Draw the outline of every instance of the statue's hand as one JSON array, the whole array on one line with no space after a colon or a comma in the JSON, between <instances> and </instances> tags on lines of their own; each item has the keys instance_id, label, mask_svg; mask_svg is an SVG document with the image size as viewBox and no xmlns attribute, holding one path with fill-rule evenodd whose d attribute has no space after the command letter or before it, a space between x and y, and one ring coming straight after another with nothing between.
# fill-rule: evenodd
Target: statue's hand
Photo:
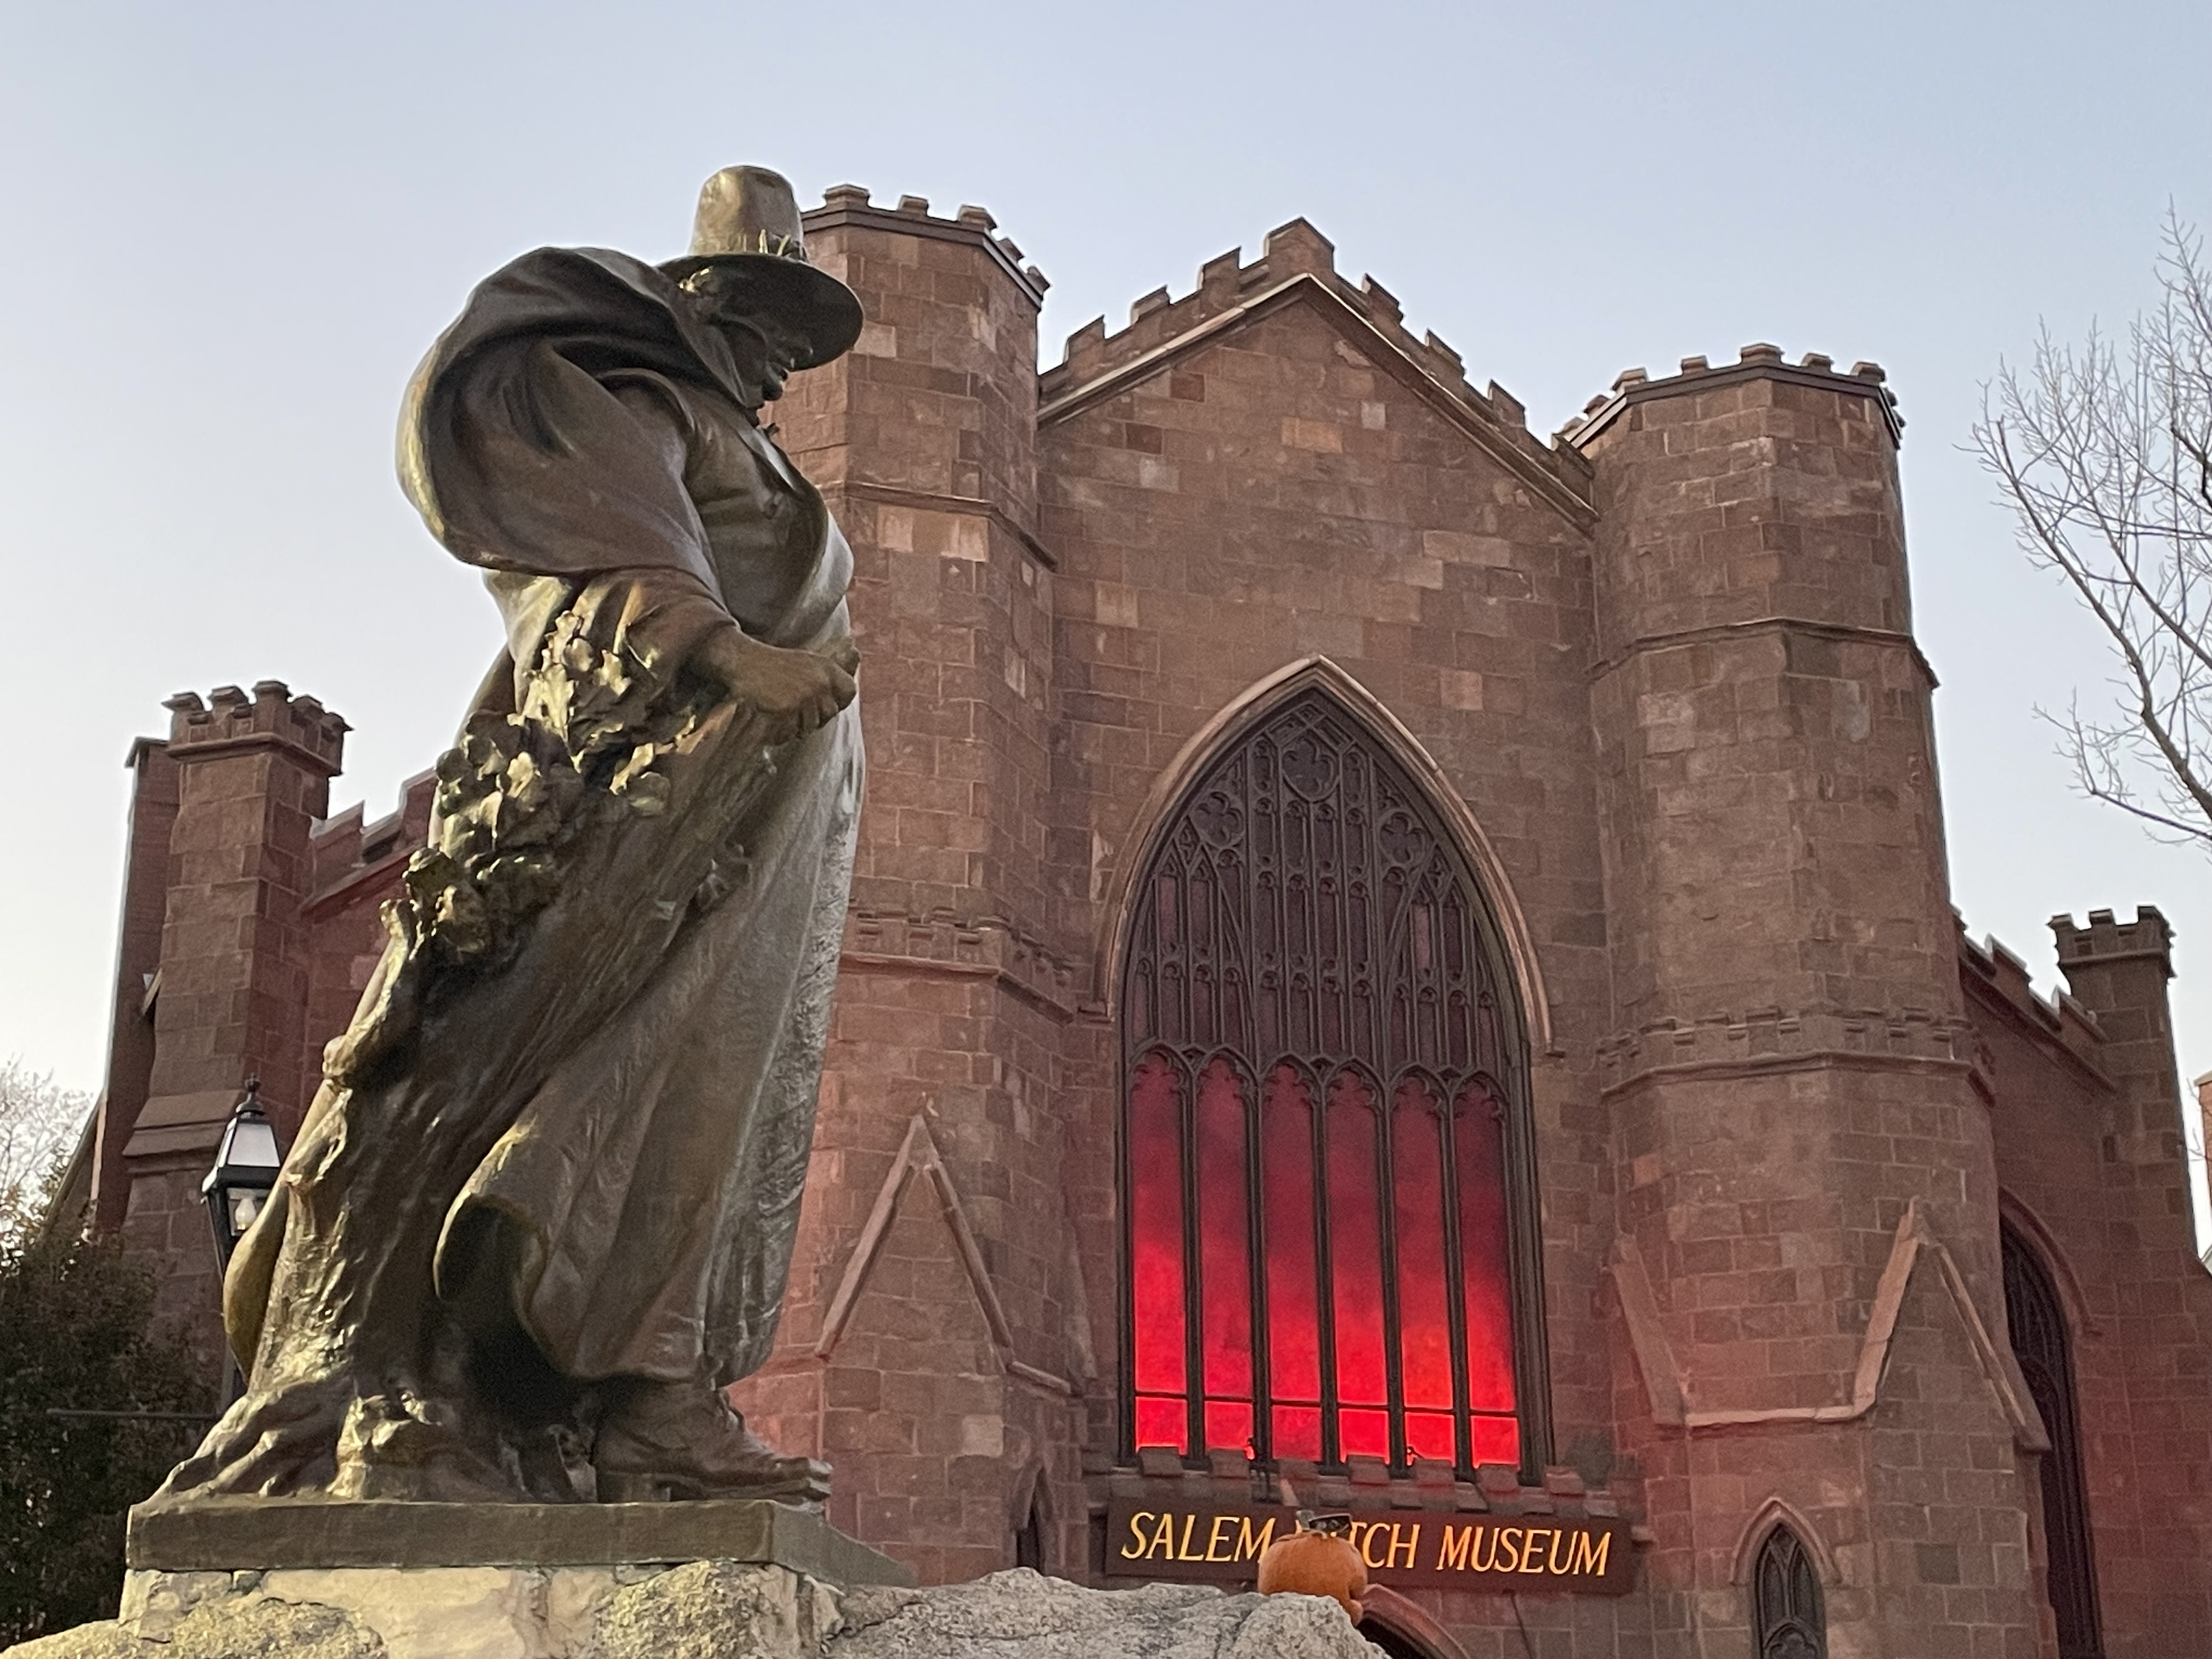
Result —
<instances>
[{"instance_id":1,"label":"statue's hand","mask_svg":"<svg viewBox=\"0 0 2212 1659\"><path fill-rule=\"evenodd\" d=\"M793 740L824 725L853 701L857 690L853 675L859 656L848 639L823 652L773 647L755 640L732 626L711 633L695 651L688 665L761 714L769 723L771 744Z\"/></svg>"}]
</instances>

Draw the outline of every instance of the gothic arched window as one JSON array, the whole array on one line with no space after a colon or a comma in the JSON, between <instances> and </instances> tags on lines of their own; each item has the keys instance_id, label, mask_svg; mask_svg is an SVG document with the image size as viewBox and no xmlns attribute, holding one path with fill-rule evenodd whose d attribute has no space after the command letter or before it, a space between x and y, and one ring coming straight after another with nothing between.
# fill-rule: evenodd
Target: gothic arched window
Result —
<instances>
[{"instance_id":1,"label":"gothic arched window","mask_svg":"<svg viewBox=\"0 0 2212 1659\"><path fill-rule=\"evenodd\" d=\"M1818 1575L1801 1539L1785 1524L1778 1524L1768 1534L1758 1554L1753 1576L1754 1651L1757 1659L1826 1659L1825 1620Z\"/></svg>"},{"instance_id":2,"label":"gothic arched window","mask_svg":"<svg viewBox=\"0 0 2212 1659\"><path fill-rule=\"evenodd\" d=\"M1526 1039L1491 916L1438 811L1361 721L1319 688L1297 694L1262 716L1200 773L1161 836L1134 891L1122 1005L1127 1278L1123 1395L1127 1449L1243 1449L1262 1463L1291 1457L1340 1468L1350 1456L1535 1466L1544 1456L1531 1166L1525 1127Z\"/></svg>"},{"instance_id":3,"label":"gothic arched window","mask_svg":"<svg viewBox=\"0 0 2212 1659\"><path fill-rule=\"evenodd\" d=\"M2047 1594L2057 1626L2060 1659L2098 1659L2103 1654L2068 1327L2056 1287L2036 1252L2010 1224L2001 1226L2002 1267L2009 1335L2014 1352L2051 1443L2041 1469Z\"/></svg>"}]
</instances>

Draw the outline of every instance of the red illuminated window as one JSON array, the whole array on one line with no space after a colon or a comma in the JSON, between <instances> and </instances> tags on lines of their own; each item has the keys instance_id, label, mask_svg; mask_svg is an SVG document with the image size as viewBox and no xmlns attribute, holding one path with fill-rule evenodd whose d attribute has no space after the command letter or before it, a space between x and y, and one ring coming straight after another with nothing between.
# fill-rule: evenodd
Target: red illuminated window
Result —
<instances>
[{"instance_id":1,"label":"red illuminated window","mask_svg":"<svg viewBox=\"0 0 2212 1659\"><path fill-rule=\"evenodd\" d=\"M1123 997L1129 1443L1195 1455L1213 1448L1340 1467L1349 1456L1441 1459L1460 1468L1527 1462L1523 1376L1531 1296L1516 1296L1515 1128L1523 1050L1488 915L1436 812L1401 767L1336 700L1316 689L1267 714L1199 778L1159 845L1136 893Z\"/></svg>"}]
</instances>

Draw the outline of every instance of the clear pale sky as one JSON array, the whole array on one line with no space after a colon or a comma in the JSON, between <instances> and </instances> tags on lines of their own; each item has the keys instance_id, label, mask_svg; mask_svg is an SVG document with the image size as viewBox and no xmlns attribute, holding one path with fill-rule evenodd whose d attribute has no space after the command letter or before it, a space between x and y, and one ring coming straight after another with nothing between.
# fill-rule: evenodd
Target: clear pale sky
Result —
<instances>
[{"instance_id":1,"label":"clear pale sky","mask_svg":"<svg viewBox=\"0 0 2212 1659\"><path fill-rule=\"evenodd\" d=\"M0 1052L96 1090L103 1067L131 738L162 730L166 695L276 678L341 711L356 728L332 800L382 812L442 744L498 641L489 600L422 529L392 482L392 425L405 376L476 279L538 243L607 244L658 258L681 251L698 181L737 160L787 172L807 202L836 182L987 207L1052 279L1043 348L1163 283L1186 292L1204 260L1301 214L1402 299L1410 325L1435 330L1550 432L1630 364L1663 373L1690 353L1726 362L1751 340L1885 364L1909 424L1903 458L1920 640L1942 680L1936 703L1955 896L1976 934L1995 933L2051 983L2051 914L2156 902L2179 932L2175 999L2185 1068L2212 1069L2212 868L2075 795L2033 708L2100 696L2110 670L2087 620L2023 559L1965 443L1984 381L2047 322L2065 337L2146 304L2162 214L2212 219L2212 5L2188 3L1516 3L835 4L107 3L14 2L0 7L0 557L8 601L0 686L13 742L0 793Z\"/></svg>"}]
</instances>

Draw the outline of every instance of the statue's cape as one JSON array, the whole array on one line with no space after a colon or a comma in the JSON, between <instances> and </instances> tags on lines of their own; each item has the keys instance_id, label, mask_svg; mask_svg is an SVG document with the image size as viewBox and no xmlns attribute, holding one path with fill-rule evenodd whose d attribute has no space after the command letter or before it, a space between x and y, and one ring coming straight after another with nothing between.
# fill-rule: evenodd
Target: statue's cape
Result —
<instances>
[{"instance_id":1,"label":"statue's cape","mask_svg":"<svg viewBox=\"0 0 2212 1659\"><path fill-rule=\"evenodd\" d=\"M640 371L718 391L747 410L759 406L760 393L721 333L696 317L666 274L634 257L603 249L543 248L521 256L483 282L415 373L402 407L398 459L401 485L434 536L459 559L487 569L580 578L611 570L656 568L688 571L713 589L712 561L696 510L662 455L625 410L611 388Z\"/></svg>"}]
</instances>

